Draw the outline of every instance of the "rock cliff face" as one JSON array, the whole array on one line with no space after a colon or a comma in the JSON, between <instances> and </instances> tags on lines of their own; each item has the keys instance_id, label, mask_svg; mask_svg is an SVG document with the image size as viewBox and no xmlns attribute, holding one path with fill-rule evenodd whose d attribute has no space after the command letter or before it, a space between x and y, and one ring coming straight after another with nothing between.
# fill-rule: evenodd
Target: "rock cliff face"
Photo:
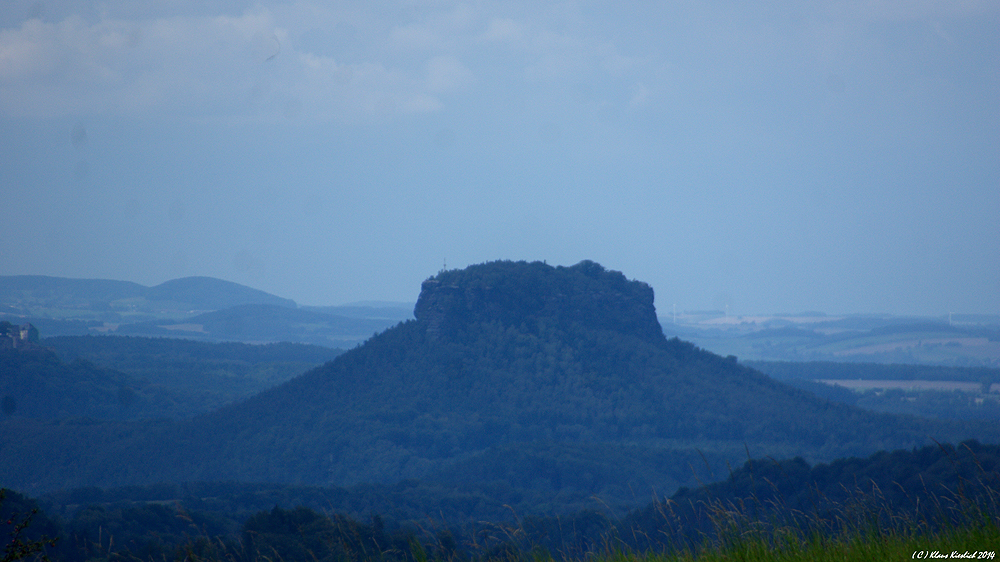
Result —
<instances>
[{"instance_id":1,"label":"rock cliff face","mask_svg":"<svg viewBox=\"0 0 1000 562\"><path fill-rule=\"evenodd\" d=\"M572 330L577 327L624 332L648 341L662 339L663 335L655 314L653 289L645 283L627 280L622 273L608 270L589 260L570 267L553 267L540 262L493 262L469 267L463 270L444 271L424 282L414 312L418 321L425 323L429 339L453 336L471 323L497 322L533 330L539 322L550 326L554 324L563 330Z\"/></svg>"}]
</instances>

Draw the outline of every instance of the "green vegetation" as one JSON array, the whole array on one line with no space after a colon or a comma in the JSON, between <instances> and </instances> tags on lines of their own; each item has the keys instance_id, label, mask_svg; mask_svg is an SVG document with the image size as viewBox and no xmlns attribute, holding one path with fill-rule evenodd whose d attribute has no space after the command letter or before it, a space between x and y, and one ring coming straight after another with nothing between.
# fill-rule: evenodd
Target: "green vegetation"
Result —
<instances>
[{"instance_id":1,"label":"green vegetation","mask_svg":"<svg viewBox=\"0 0 1000 562\"><path fill-rule=\"evenodd\" d=\"M619 554L593 557L595 562L708 562L740 560L744 561L819 562L867 562L873 560L942 559L993 559L1000 539L1000 528L992 521L968 527L957 527L937 532L896 532L874 527L848 530L834 538L813 534L804 539L797 539L782 530L770 535L755 533L737 535L739 527L734 525L731 535L718 544L680 553L627 555Z\"/></svg>"},{"instance_id":2,"label":"green vegetation","mask_svg":"<svg viewBox=\"0 0 1000 562\"><path fill-rule=\"evenodd\" d=\"M7 349L0 351L0 394L3 398L3 415L7 419L20 418L53 419L88 416L105 419L128 419L140 412L148 412L153 418L170 411L169 406L177 402L177 396L164 389L144 385L123 373L101 367L80 358L68 364L64 363L50 350L39 348L25 351Z\"/></svg>"},{"instance_id":3,"label":"green vegetation","mask_svg":"<svg viewBox=\"0 0 1000 562\"><path fill-rule=\"evenodd\" d=\"M414 317L341 354L313 346L221 344L136 337L69 337L41 340L45 348L6 350L1 359L0 483L37 496L52 520L39 515L31 524L50 522L60 543L45 553L65 562L201 560L310 562L315 560L626 559L664 557L705 559L781 555L807 557L822 548L846 556L857 550L872 556L925 541L927 550L996 535L999 449L1000 432L994 423L929 419L870 412L788 386L749 367L663 334L655 317L652 289L591 262L556 268L541 263L495 262L440 274L424 282ZM145 410L157 392L169 392L176 412L205 411L189 419L135 419L120 412ZM220 322L250 317L279 307L253 305L211 314ZM284 380L280 385L205 412L208 392L223 400Z\"/></svg>"},{"instance_id":4,"label":"green vegetation","mask_svg":"<svg viewBox=\"0 0 1000 562\"><path fill-rule=\"evenodd\" d=\"M322 347L286 343L255 346L241 343L213 344L173 339L103 336L64 336L40 340L43 347L24 351L0 349L0 389L4 416L41 419L62 419L80 417L109 420L127 420L161 418L183 419L208 412L281 383L335 357L341 352Z\"/></svg>"},{"instance_id":5,"label":"green vegetation","mask_svg":"<svg viewBox=\"0 0 1000 562\"><path fill-rule=\"evenodd\" d=\"M996 490L1000 482L1000 447L967 442L955 446L939 445L908 451L881 452L865 459L846 459L811 467L800 459L748 461L725 481L676 494L618 518L602 510L585 510L557 517L517 516L488 520L448 520L435 514L435 504L424 505L425 515L404 520L387 517L362 500L363 490L314 490L262 507L277 498L265 487L232 485L162 486L116 490L81 490L50 495L41 499L47 510L61 515L52 521L39 512L37 523L60 543L46 552L55 560L222 560L243 562L333 560L596 560L600 561L691 560L779 560L898 559L901 553L988 551L1000 545L1000 506ZM24 512L38 507L34 502L16 495ZM391 502L405 502L406 491L401 487Z\"/></svg>"},{"instance_id":6,"label":"green vegetation","mask_svg":"<svg viewBox=\"0 0 1000 562\"><path fill-rule=\"evenodd\" d=\"M0 457L0 480L32 493L72 487L138 485L159 482L208 481L269 482L316 486L395 483L416 480L542 513L549 507L567 513L589 506L596 495L618 513L646 499L653 490L664 493L714 480L750 454L822 462L846 456L974 438L986 442L1000 442L1000 430L994 424L920 419L877 414L826 401L778 382L754 370L660 333L650 287L590 262L556 268L540 263L495 262L440 274L424 283L414 320L397 325L327 363L281 385L202 416L180 422L122 423L60 420L41 424L15 415L1 422L0 447L11 454Z\"/></svg>"},{"instance_id":7,"label":"green vegetation","mask_svg":"<svg viewBox=\"0 0 1000 562\"><path fill-rule=\"evenodd\" d=\"M0 540L4 546L1 562L14 562L27 559L45 562L49 560L45 549L55 546L57 539L45 533L59 530L45 516L40 517L41 521L36 520L39 510L36 503L16 493L0 488L0 534L7 536Z\"/></svg>"},{"instance_id":8,"label":"green vegetation","mask_svg":"<svg viewBox=\"0 0 1000 562\"><path fill-rule=\"evenodd\" d=\"M132 336L63 336L43 339L43 344L52 349L67 363L82 360L118 371L152 386L185 393L184 402L185 412L169 416L179 418L202 414L282 383L336 357L342 350L312 345L286 342L255 345L234 342L214 343L172 338L152 338Z\"/></svg>"}]
</instances>

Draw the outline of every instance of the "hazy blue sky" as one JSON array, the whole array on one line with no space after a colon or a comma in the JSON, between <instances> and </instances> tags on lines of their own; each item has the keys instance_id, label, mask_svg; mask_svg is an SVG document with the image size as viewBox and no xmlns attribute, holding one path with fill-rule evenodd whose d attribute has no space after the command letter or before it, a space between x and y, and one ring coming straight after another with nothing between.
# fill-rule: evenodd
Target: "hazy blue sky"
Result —
<instances>
[{"instance_id":1,"label":"hazy blue sky","mask_svg":"<svg viewBox=\"0 0 1000 562\"><path fill-rule=\"evenodd\" d=\"M566 266L588 258L654 286L660 311L730 307L732 314L780 312L1000 313L1000 4L994 0L676 1L629 9L618 2L528 2L374 1L311 2L4 0L0 13L0 183L2 187L0 273L132 280L147 285L194 274L223 278L316 306L368 299L415 301L421 281L441 269L498 259L542 260Z\"/></svg>"}]
</instances>

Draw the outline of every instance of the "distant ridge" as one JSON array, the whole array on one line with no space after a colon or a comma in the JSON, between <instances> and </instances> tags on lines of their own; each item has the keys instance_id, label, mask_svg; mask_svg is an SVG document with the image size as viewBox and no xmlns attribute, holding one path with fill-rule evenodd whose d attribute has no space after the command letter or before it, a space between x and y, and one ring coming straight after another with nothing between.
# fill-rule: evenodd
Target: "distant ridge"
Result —
<instances>
[{"instance_id":1,"label":"distant ridge","mask_svg":"<svg viewBox=\"0 0 1000 562\"><path fill-rule=\"evenodd\" d=\"M66 278L35 275L20 275L15 276L0 276L0 305L29 311L50 308L62 308L99 309L103 306L110 308L115 302L133 299L173 303L176 307L204 311L215 310L249 304L265 304L295 308L296 302L236 283L209 277L187 277L168 281L150 288L133 282L112 280Z\"/></svg>"},{"instance_id":2,"label":"distant ridge","mask_svg":"<svg viewBox=\"0 0 1000 562\"><path fill-rule=\"evenodd\" d=\"M0 304L12 305L27 302L34 304L50 303L55 304L88 303L95 301L105 301L142 296L149 289L135 282L99 279L78 279L37 275L17 275L15 276L0 276Z\"/></svg>"},{"instance_id":3,"label":"distant ridge","mask_svg":"<svg viewBox=\"0 0 1000 562\"><path fill-rule=\"evenodd\" d=\"M239 284L210 277L195 276L170 280L148 289L145 298L155 300L167 300L190 303L200 310L215 310L243 305L260 304L282 306L295 309L296 304L293 300L280 297Z\"/></svg>"},{"instance_id":4,"label":"distant ridge","mask_svg":"<svg viewBox=\"0 0 1000 562\"><path fill-rule=\"evenodd\" d=\"M134 335L214 341L238 341L248 343L295 342L347 349L399 322L412 319L412 303L372 303L368 306L299 307L294 301L233 282L202 276L174 279L149 288L132 282L35 276L0 276L0 318L18 325L29 322L38 328L42 337L93 335Z\"/></svg>"}]
</instances>

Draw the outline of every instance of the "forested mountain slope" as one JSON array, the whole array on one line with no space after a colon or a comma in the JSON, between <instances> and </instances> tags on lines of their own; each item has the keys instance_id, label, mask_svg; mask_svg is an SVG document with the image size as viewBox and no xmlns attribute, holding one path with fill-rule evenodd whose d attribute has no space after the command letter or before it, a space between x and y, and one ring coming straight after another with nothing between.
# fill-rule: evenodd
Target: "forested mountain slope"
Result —
<instances>
[{"instance_id":1,"label":"forested mountain slope","mask_svg":"<svg viewBox=\"0 0 1000 562\"><path fill-rule=\"evenodd\" d=\"M163 418L183 419L206 413L286 381L335 357L341 352L323 347L289 343L254 345L239 343L208 343L177 339L106 336L62 336L44 339L28 349L0 349L0 399L3 417L56 420L82 417L104 420L129 420Z\"/></svg>"},{"instance_id":2,"label":"forested mountain slope","mask_svg":"<svg viewBox=\"0 0 1000 562\"><path fill-rule=\"evenodd\" d=\"M824 401L738 364L662 334L654 313L652 288L588 261L571 267L552 267L542 263L495 262L443 272L424 282L413 320L389 329L325 365L248 400L185 423L162 425L144 432L122 426L104 443L68 442L75 428L53 427L50 441L3 439L8 451L63 442L62 463L41 476L5 456L0 473L10 483L34 481L38 488L193 480L232 480L345 485L364 481L391 482L412 478L462 485L476 482L486 490L491 481L575 497L598 494L624 501L655 488L665 494L692 480L691 458L696 455L717 473L751 455L829 460L842 456L972 438L995 443L1000 433L994 426L879 415ZM496 465L497 457L522 459L514 465Z\"/></svg>"}]
</instances>

